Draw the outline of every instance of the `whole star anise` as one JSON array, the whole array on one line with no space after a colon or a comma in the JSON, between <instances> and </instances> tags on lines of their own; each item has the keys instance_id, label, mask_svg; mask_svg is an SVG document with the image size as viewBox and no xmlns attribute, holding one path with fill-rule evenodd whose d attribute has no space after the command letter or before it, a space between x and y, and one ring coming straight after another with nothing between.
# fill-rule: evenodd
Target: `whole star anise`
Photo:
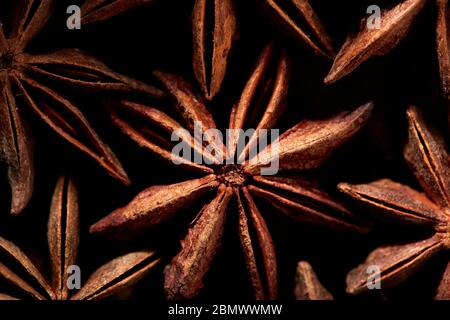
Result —
<instances>
[{"instance_id":1,"label":"whole star anise","mask_svg":"<svg viewBox=\"0 0 450 320\"><path fill-rule=\"evenodd\" d=\"M439 253L450 249L450 161L441 136L425 123L423 118L416 108L412 107L407 112L409 124L408 139L404 152L405 159L425 192L424 194L399 183L386 179L373 182L368 184L352 185L345 183L340 184L339 188L344 192L365 204L375 208L388 218L409 224L420 225L433 231L433 235L427 239L407 244L383 246L377 249L370 254L365 262L349 273L347 279L347 291L354 294L367 290L368 266L375 266L380 269L376 274L370 273L371 278L380 283L382 288L391 287L406 279L421 268L429 259ZM436 299L450 299L450 263L448 263L446 270L441 279L436 295Z\"/></svg>"},{"instance_id":2,"label":"whole star anise","mask_svg":"<svg viewBox=\"0 0 450 320\"><path fill-rule=\"evenodd\" d=\"M394 7L388 10L383 11L380 18L381 28L373 27L369 28L366 18L361 21L359 34L349 36L336 57L332 67L329 73L325 79L325 83L330 84L340 79L354 71L357 67L370 58L377 55L385 55L391 51L409 32L416 18L427 2L427 0L404 0ZM447 100L449 99L450 89L450 57L449 40L450 34L448 26L450 20L449 15L448 0L436 0L437 15L436 32L436 40L437 56L439 63L442 91Z\"/></svg>"},{"instance_id":3,"label":"whole star anise","mask_svg":"<svg viewBox=\"0 0 450 320\"><path fill-rule=\"evenodd\" d=\"M132 285L150 271L159 260L152 251L142 251L130 253L117 258L105 264L94 272L78 292L70 296L69 281L73 273L70 268L76 264L79 242L79 217L77 189L71 180L61 177L57 182L52 199L48 224L48 239L52 276L50 284L35 265L19 247L7 240L0 237L0 277L13 285L25 297L42 300L46 299L59 300L82 300L101 299L116 294ZM18 299L0 292L0 300Z\"/></svg>"},{"instance_id":4,"label":"whole star anise","mask_svg":"<svg viewBox=\"0 0 450 320\"><path fill-rule=\"evenodd\" d=\"M296 220L341 229L365 230L345 207L315 186L305 178L301 178L287 170L316 168L320 166L334 150L357 133L369 117L372 107L371 102L350 113L343 113L331 119L316 121L303 121L280 135L278 150L273 143L259 152L255 159L246 157L257 139L258 134L254 134L241 152L237 155L239 135L232 135L226 146L210 129L215 129L216 125L201 96L196 94L188 82L176 76L158 71L154 73L172 97L182 123L155 108L127 101L111 107L112 119L122 131L141 146L152 151L164 159L176 161L178 165L204 173L204 177L169 185L153 186L141 192L126 206L118 209L92 226L90 232L107 234L120 238L127 238L181 213L186 206L203 197L205 202L208 191L216 189L217 193L213 200L206 204L193 222L181 243L182 249L165 269L165 288L168 298L189 298L195 296L203 285L203 278L219 248L228 207L236 206L239 223L238 231L249 275L256 299L271 299L277 297L277 272L275 250L269 230L254 201L253 196L265 199L283 214ZM241 129L256 123L256 132L273 128L283 111L288 90L289 62L286 54L270 45L263 50L238 102L231 111L229 129ZM201 155L207 164L193 162L171 153L170 135L177 130L183 142ZM261 169L274 159L279 159L279 169L286 172L275 176L261 175ZM195 141L196 122L207 144L204 148ZM226 164L220 156L224 154L244 161Z\"/></svg>"},{"instance_id":5,"label":"whole star anise","mask_svg":"<svg viewBox=\"0 0 450 320\"><path fill-rule=\"evenodd\" d=\"M26 47L38 34L50 17L56 1L52 0L19 0L2 3L3 9L0 18L0 156L8 166L8 176L12 191L11 213L20 213L27 204L32 195L34 180L33 149L32 137L21 109L27 106L57 134L78 149L92 158L110 174L124 183L128 183L128 178L119 161L106 144L102 141L76 106L48 86L56 80L71 86L87 89L141 90L156 96L161 95L158 90L113 72L99 61L80 51L67 49L52 53L36 54L29 54L25 52ZM10 25L6 27L2 21L9 21ZM4 20L4 16L9 14L9 20Z\"/></svg>"}]
</instances>

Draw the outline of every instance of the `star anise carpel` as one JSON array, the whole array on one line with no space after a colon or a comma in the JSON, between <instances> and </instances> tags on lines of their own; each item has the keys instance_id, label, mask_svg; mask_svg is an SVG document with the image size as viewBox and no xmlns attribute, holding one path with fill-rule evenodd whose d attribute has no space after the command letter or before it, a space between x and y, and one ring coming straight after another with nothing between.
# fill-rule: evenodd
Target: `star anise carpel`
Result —
<instances>
[{"instance_id":1,"label":"star anise carpel","mask_svg":"<svg viewBox=\"0 0 450 320\"><path fill-rule=\"evenodd\" d=\"M193 40L193 70L205 97L209 100L213 99L220 90L224 79L233 45L239 34L236 10L235 0L195 0L192 16ZM335 57L332 42L318 16L306 0L282 1L263 0L258 2L283 26L293 33L296 38L316 54L330 58ZM304 30L303 24L306 24L307 31Z\"/></svg>"},{"instance_id":2,"label":"star anise carpel","mask_svg":"<svg viewBox=\"0 0 450 320\"><path fill-rule=\"evenodd\" d=\"M82 18L82 22L84 25L107 20L119 14L128 10L136 8L144 5L148 5L156 1L154 0L90 0L86 0L81 7Z\"/></svg>"},{"instance_id":3,"label":"star anise carpel","mask_svg":"<svg viewBox=\"0 0 450 320\"><path fill-rule=\"evenodd\" d=\"M192 38L193 52L192 59L194 74L206 99L211 100L218 94L226 75L227 69L234 44L239 37L239 28L235 0L194 0L191 19L192 23ZM331 59L335 56L332 41L319 18L307 0L257 0L255 4L259 5L276 21L302 43L316 54ZM125 1L87 0L82 7L83 23L87 24L108 19L113 16L132 8L153 2L154 0Z\"/></svg>"},{"instance_id":4,"label":"star anise carpel","mask_svg":"<svg viewBox=\"0 0 450 320\"><path fill-rule=\"evenodd\" d=\"M417 108L411 107L407 113L409 126L408 131L408 138L404 151L404 156L411 170L422 187L424 193L415 190L407 186L388 179L383 179L367 184L353 185L345 183L340 184L339 188L347 194L368 206L372 207L386 218L409 225L418 225L429 230L431 234L430 238L405 244L397 244L380 247L371 253L365 262L350 272L347 278L348 292L357 293L367 290L367 267L376 265L380 271L373 275L380 283L382 288L391 287L405 280L418 270L429 260L437 254L450 250L450 159L442 138L423 118ZM436 295L436 299L450 299L450 260L441 279Z\"/></svg>"},{"instance_id":5,"label":"star anise carpel","mask_svg":"<svg viewBox=\"0 0 450 320\"><path fill-rule=\"evenodd\" d=\"M380 27L369 27L367 23L368 18L365 18L361 21L359 33L349 36L336 57L329 73L325 79L325 83L330 84L348 75L373 56L382 55L386 55L404 39L410 31L414 22L426 4L430 2L434 4L436 9L436 47L440 73L442 91L447 101L449 94L450 61L449 42L449 29L448 31L449 15L448 0L436 0L432 1L422 0L403 0L397 5L390 9L383 10L380 18Z\"/></svg>"},{"instance_id":6,"label":"star anise carpel","mask_svg":"<svg viewBox=\"0 0 450 320\"><path fill-rule=\"evenodd\" d=\"M450 105L450 32L449 28L450 20L450 13L448 0L437 0L437 24L436 31L437 51L439 63L439 67L441 82L442 92Z\"/></svg>"},{"instance_id":7,"label":"star anise carpel","mask_svg":"<svg viewBox=\"0 0 450 320\"><path fill-rule=\"evenodd\" d=\"M56 300L95 300L105 298L118 293L132 285L146 275L158 262L155 252L147 250L133 252L116 258L97 269L89 278L79 291L72 295L69 288L70 278L73 273L70 268L76 265L79 243L79 215L78 192L72 180L61 176L57 182L51 203L47 235L51 266L51 281L47 281L46 277L23 251L13 243L0 237L0 277L8 282L15 288L21 299L31 298L41 300L47 299ZM1 293L0 300L11 300L13 296Z\"/></svg>"},{"instance_id":8,"label":"star anise carpel","mask_svg":"<svg viewBox=\"0 0 450 320\"><path fill-rule=\"evenodd\" d=\"M295 290L294 292L296 300L333 300L333 297L328 291L321 283L311 265L306 261L301 261L297 264L295 284Z\"/></svg>"},{"instance_id":9,"label":"star anise carpel","mask_svg":"<svg viewBox=\"0 0 450 320\"><path fill-rule=\"evenodd\" d=\"M308 0L256 0L267 14L275 20L279 25L290 33L296 39L316 54L333 60L336 54L334 50L332 41L325 29L323 24L311 5Z\"/></svg>"},{"instance_id":10,"label":"star anise carpel","mask_svg":"<svg viewBox=\"0 0 450 320\"><path fill-rule=\"evenodd\" d=\"M125 183L129 182L127 175L115 155L96 133L77 106L52 87L56 81L67 86L93 90L107 90L142 91L149 95L160 96L162 92L152 87L113 72L98 60L76 49L68 49L44 54L26 53L27 46L39 33L51 16L55 4L54 0L35 1L31 0L22 0L8 3L11 7L1 14L11 13L10 26L3 25L4 20L0 20L0 127L1 145L0 156L8 167L8 176L12 191L11 212L16 214L21 212L32 196L34 182L33 139L25 118L23 108L27 107L58 135L74 147L91 157L112 176Z\"/></svg>"},{"instance_id":11,"label":"star anise carpel","mask_svg":"<svg viewBox=\"0 0 450 320\"><path fill-rule=\"evenodd\" d=\"M289 80L289 58L284 51L271 44L264 48L237 102L231 111L228 129L244 129L253 126L249 121L255 111L262 110L254 125L256 131L249 139L245 148L239 148L239 134L230 134L226 145L213 129L217 128L213 117L206 105L203 97L195 92L187 81L177 76L158 71L154 73L173 100L179 119L175 119L154 107L126 101L110 105L113 122L128 136L138 144L165 159L174 161L181 166L202 173L203 177L168 185L153 186L141 192L127 205L114 211L91 227L91 232L103 234L118 238L129 238L179 214L189 205L202 199L206 202L210 193L215 192L215 197L203 206L181 243L181 250L165 269L165 290L168 298L190 298L196 295L203 286L203 279L219 249L227 214L237 214L238 222L237 228L250 280L256 299L272 299L277 297L277 270L274 245L267 225L254 198L260 198L271 204L283 214L299 222L306 222L344 230L365 231L366 227L348 211L344 205L306 179L296 174L291 170L305 170L319 167L330 156L333 151L357 133L368 120L372 107L371 102L351 112L344 112L328 120L303 121L280 135L278 148L274 142L254 155L251 150L257 143L257 132L274 128L285 107ZM174 143L170 141L170 136L176 129L180 140L205 158L201 164L172 153ZM281 172L272 176L263 174L263 168L276 159ZM202 132L203 141L199 145L195 132L196 128ZM224 159L235 159L234 163L227 163Z\"/></svg>"}]
</instances>

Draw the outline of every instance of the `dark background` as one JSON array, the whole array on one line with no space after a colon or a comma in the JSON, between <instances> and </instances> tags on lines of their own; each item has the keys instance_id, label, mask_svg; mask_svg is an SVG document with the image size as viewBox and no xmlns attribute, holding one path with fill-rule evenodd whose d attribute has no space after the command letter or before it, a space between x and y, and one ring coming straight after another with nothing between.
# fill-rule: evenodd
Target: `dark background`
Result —
<instances>
[{"instance_id":1,"label":"dark background","mask_svg":"<svg viewBox=\"0 0 450 320\"><path fill-rule=\"evenodd\" d=\"M423 109L436 128L448 137L446 107L440 100L438 71L435 47L435 29L436 15L434 1L429 1L406 38L387 56L373 58L336 84L325 86L323 80L333 62L314 56L310 51L269 21L252 1L236 1L241 36L234 47L222 91L209 106L218 122L224 125L260 50L273 37L287 48L293 60L288 107L277 127L285 130L304 118L326 118L340 111L353 109L370 100L374 101L375 109L369 124L361 133L337 151L323 167L310 173L320 181L324 188L344 199L334 188L339 181L368 182L385 177L419 188L403 159L402 150L406 132L405 109L413 103ZM107 261L123 253L142 248L158 248L167 263L178 249L179 241L188 223L195 216L198 205L180 213L178 218L148 232L145 236L128 243L113 242L88 234L89 226L115 209L128 203L138 192L151 185L175 183L191 176L169 163L160 162L122 135L111 124L100 95L68 91L65 95L77 104L103 139L119 157L134 184L125 187L105 174L92 160L74 150L46 127L33 113L23 110L35 137L36 165L36 184L34 196L28 208L18 217L9 216L10 195L5 166L1 166L0 201L0 234L16 243L47 271L46 226L50 201L57 176L69 170L77 178L80 189L81 242L79 260L85 282L90 273ZM63 48L80 48L99 58L116 71L152 84L151 70L158 69L172 72L194 81L191 63L192 54L190 17L193 0L158 0L151 6L130 11L108 21L70 31L65 28L65 7L78 1L61 0L54 16L29 48L29 52L49 52ZM381 244L422 239L427 231L378 222L370 235L337 233L315 227L293 223L264 204L260 208L267 222L277 250L281 299L292 299L296 262L306 260L312 264L322 282L337 299L431 299L446 260L440 255L415 276L393 290L376 291L362 297L350 297L345 294L345 277L347 272L365 259L368 253ZM224 235L222 248L205 279L205 287L197 299L251 299L252 295L247 278L236 230L236 216L230 212ZM368 5L378 4L382 7L394 5L399 1L335 1L311 0L338 50L349 32L356 31ZM136 289L120 297L144 300L163 299L162 265L140 282ZM350 203L355 213L373 219L364 210Z\"/></svg>"}]
</instances>

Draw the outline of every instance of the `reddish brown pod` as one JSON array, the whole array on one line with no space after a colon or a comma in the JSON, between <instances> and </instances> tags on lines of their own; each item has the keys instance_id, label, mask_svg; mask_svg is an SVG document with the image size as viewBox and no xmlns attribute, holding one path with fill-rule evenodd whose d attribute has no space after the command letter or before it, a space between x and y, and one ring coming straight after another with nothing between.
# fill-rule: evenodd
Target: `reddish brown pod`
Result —
<instances>
[{"instance_id":1,"label":"reddish brown pod","mask_svg":"<svg viewBox=\"0 0 450 320\"><path fill-rule=\"evenodd\" d=\"M203 177L168 185L152 186L138 194L131 202L113 212L93 225L90 231L122 239L131 237L181 214L188 205L200 202L204 204L181 243L181 249L165 269L165 290L168 298L193 298L203 286L203 279L219 249L227 216L236 215L238 222L237 228L251 285L256 299L275 299L278 295L278 275L275 248L268 226L259 209L255 199L260 198L270 204L280 213L300 222L305 222L342 230L366 231L364 224L353 216L343 204L320 189L314 182L299 175L300 171L319 167L341 145L353 137L366 123L371 113L373 104L369 103L349 112L344 112L329 119L311 121L306 119L279 136L279 145L271 144L254 156L249 150L256 144L257 133L264 129L274 129L285 107L289 80L289 59L285 52L271 44L263 49L241 95L231 110L228 128L233 129L257 128L255 132L249 139L245 148L238 148L239 135L231 135L227 145L210 130L217 127L202 95L198 94L187 81L177 76L159 71L153 73L161 82L172 99L178 118L174 118L156 108L128 101L110 105L113 122L129 137L142 147L151 151L166 160L176 160L181 167L200 173ZM177 128L184 128L179 138L203 156L202 163L172 155L171 133ZM262 169L276 159L279 165L279 172L274 175L264 175ZM196 143L195 128L200 128L205 145ZM240 161L225 163L224 155Z\"/></svg>"},{"instance_id":2,"label":"reddish brown pod","mask_svg":"<svg viewBox=\"0 0 450 320\"><path fill-rule=\"evenodd\" d=\"M153 251L147 250L130 253L114 259L97 269L79 290L74 293L69 286L71 282L69 278L75 274L72 267L76 266L79 244L79 214L78 191L71 179L60 177L57 182L51 203L47 235L51 269L51 277L49 281L27 255L15 244L5 239L0 237L0 251L2 259L0 261L0 279L4 279L16 289L20 296L14 296L4 293L0 293L0 300L32 299L43 300L47 299L56 300L99 300L117 294L125 290L142 278L158 263L159 259Z\"/></svg>"},{"instance_id":3,"label":"reddish brown pod","mask_svg":"<svg viewBox=\"0 0 450 320\"><path fill-rule=\"evenodd\" d=\"M347 292L355 294L368 290L368 267L377 267L379 271L370 274L371 279L376 279L374 284L379 284L382 289L394 286L407 279L420 269L433 257L450 249L450 162L443 138L428 124L423 119L417 108L411 107L407 113L409 126L408 133L408 139L404 151L404 156L410 168L423 189L423 193L401 184L388 179L379 180L368 184L352 185L343 182L338 186L342 191L364 204L373 207L386 218L409 225L418 225L429 229L432 234L429 238L415 242L383 246L375 250L368 256L367 260L348 274L347 281ZM448 285L450 280L450 262L445 270L435 295L436 299L450 299L450 289Z\"/></svg>"},{"instance_id":4,"label":"reddish brown pod","mask_svg":"<svg viewBox=\"0 0 450 320\"><path fill-rule=\"evenodd\" d=\"M0 25L0 134L2 138L0 144L0 158L8 165L8 177L12 192L11 213L18 214L23 210L32 196L34 184L34 162L33 158L34 148L32 134L22 108L28 108L61 138L93 159L112 176L125 183L129 183L127 175L115 155L97 134L78 107L56 89L52 89L52 83L57 82L65 84L66 86L97 91L102 90L142 91L153 96L160 96L161 92L154 88L115 73L98 60L87 54L76 49L66 49L55 52L39 54L29 54L26 50L30 42L35 39L51 17L56 1L52 0L35 1L31 0L10 1L9 11L1 14L8 14L13 18L9 20L10 26Z\"/></svg>"}]
</instances>

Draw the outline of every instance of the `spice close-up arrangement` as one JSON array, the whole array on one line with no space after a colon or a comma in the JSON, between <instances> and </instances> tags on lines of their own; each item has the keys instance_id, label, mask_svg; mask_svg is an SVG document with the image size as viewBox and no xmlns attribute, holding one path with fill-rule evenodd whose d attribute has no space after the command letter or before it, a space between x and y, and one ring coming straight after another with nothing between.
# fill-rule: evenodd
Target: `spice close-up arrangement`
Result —
<instances>
[{"instance_id":1,"label":"spice close-up arrangement","mask_svg":"<svg viewBox=\"0 0 450 320\"><path fill-rule=\"evenodd\" d=\"M191 301L272 301L331 300L335 301L416 300L450 300L450 12L448 0L379 0L375 1L271 0L3 0L0 4L0 301L24 300ZM168 314L188 314L191 309L175 304Z\"/></svg>"}]
</instances>

